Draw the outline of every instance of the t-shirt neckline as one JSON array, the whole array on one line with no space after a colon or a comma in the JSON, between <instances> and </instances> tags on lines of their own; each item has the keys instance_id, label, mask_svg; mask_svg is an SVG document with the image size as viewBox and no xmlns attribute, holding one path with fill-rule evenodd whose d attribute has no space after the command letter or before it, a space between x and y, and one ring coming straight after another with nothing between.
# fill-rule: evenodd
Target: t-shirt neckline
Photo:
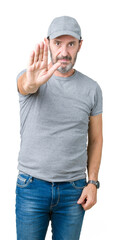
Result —
<instances>
[{"instance_id":1,"label":"t-shirt neckline","mask_svg":"<svg viewBox=\"0 0 118 240\"><path fill-rule=\"evenodd\" d=\"M73 79L73 76L74 78L77 73L76 69L74 69L74 72L71 76L67 77L63 77L57 76L53 74L52 77L57 80L61 80L66 81L64 80L69 80Z\"/></svg>"}]
</instances>

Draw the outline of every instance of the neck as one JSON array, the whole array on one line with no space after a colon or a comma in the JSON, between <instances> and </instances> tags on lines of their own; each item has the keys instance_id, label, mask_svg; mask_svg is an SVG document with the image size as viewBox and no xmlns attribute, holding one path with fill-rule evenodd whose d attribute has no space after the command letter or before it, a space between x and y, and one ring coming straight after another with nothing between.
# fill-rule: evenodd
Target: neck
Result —
<instances>
[{"instance_id":1,"label":"neck","mask_svg":"<svg viewBox=\"0 0 118 240\"><path fill-rule=\"evenodd\" d=\"M70 71L66 73L62 73L57 70L54 72L55 77L56 76L63 77L69 77L74 74L75 70L73 69L70 70Z\"/></svg>"}]
</instances>

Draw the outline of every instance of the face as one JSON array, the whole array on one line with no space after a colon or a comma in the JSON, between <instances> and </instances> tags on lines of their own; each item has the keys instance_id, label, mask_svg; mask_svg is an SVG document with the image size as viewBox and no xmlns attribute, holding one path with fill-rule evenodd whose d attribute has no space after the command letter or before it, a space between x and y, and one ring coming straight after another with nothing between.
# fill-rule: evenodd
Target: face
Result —
<instances>
[{"instance_id":1,"label":"face","mask_svg":"<svg viewBox=\"0 0 118 240\"><path fill-rule=\"evenodd\" d=\"M75 63L77 56L77 54L81 46L80 45L79 40L71 36L67 35L62 35L64 36L60 36L54 39L50 39L49 42L49 47L51 59L51 60L54 65L57 61L61 62L61 66L57 69L59 72L64 73L69 72L73 67Z\"/></svg>"}]
</instances>

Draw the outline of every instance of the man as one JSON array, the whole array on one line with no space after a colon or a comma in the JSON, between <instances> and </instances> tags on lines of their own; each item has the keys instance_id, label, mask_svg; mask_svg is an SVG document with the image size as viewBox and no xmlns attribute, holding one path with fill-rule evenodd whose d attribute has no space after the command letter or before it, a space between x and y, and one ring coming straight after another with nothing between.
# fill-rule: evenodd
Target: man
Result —
<instances>
[{"instance_id":1,"label":"man","mask_svg":"<svg viewBox=\"0 0 118 240\"><path fill-rule=\"evenodd\" d=\"M100 166L103 140L102 133L102 91L98 83L94 80L73 68L82 44L82 39L80 26L74 18L67 16L63 16L54 19L50 25L48 30L48 34L44 41L36 45L36 49L31 53L27 69L23 70L17 77L17 83L19 96L20 110L20 124L21 143L20 147L18 168L19 172L17 179L16 192L16 216L17 240L44 240L46 234L49 222L51 219L53 240L79 240L85 211L91 208L97 202L97 188L99 188L98 173ZM52 63L48 64L48 48L50 50L51 62ZM88 176L88 183L86 179L86 169ZM88 145L86 143L88 136Z\"/></svg>"}]
</instances>

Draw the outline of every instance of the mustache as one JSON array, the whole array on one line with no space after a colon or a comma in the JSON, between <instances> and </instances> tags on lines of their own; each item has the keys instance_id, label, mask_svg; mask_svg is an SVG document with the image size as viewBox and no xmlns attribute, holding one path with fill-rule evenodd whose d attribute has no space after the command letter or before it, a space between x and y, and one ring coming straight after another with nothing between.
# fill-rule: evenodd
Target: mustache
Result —
<instances>
[{"instance_id":1,"label":"mustache","mask_svg":"<svg viewBox=\"0 0 118 240\"><path fill-rule=\"evenodd\" d=\"M68 56L63 56L61 57L57 57L57 60L63 60L63 59L67 60L71 60L72 58Z\"/></svg>"}]
</instances>

